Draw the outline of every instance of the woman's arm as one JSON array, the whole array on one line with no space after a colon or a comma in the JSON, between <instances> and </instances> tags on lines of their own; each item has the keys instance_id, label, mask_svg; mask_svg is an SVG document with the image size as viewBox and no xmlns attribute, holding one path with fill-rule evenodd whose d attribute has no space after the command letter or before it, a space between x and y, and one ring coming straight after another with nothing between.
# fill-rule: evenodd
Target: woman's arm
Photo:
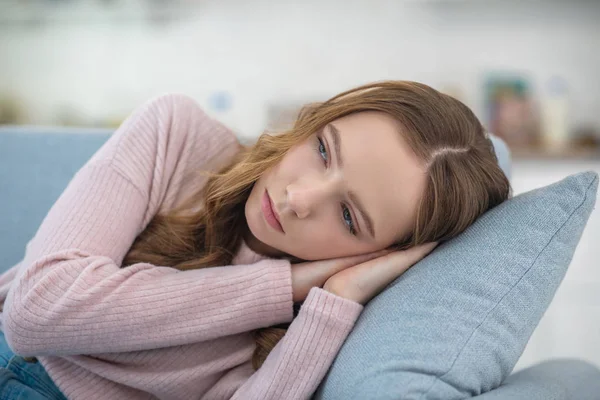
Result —
<instances>
[{"instance_id":1,"label":"woman's arm","mask_svg":"<svg viewBox=\"0 0 600 400\"><path fill-rule=\"evenodd\" d=\"M268 356L260 369L249 378L236 392L232 399L256 400L281 399L308 399L316 390L363 309L361 304L340 297L316 287L311 289L298 315L293 321L285 335Z\"/></svg>"},{"instance_id":2,"label":"woman's arm","mask_svg":"<svg viewBox=\"0 0 600 400\"><path fill-rule=\"evenodd\" d=\"M170 95L155 99L134 113L76 175L51 209L27 249L26 255L8 293L4 307L3 326L7 341L15 353L26 356L83 354L134 351L191 343L290 321L292 317L291 267L286 260L265 260L252 265L223 267L186 271L143 263L120 268L121 263L136 237L145 228L162 204L181 189L182 177L190 166L208 166L216 163L218 158L230 158L239 148L232 133L202 112L195 102L184 96Z\"/></svg>"}]
</instances>

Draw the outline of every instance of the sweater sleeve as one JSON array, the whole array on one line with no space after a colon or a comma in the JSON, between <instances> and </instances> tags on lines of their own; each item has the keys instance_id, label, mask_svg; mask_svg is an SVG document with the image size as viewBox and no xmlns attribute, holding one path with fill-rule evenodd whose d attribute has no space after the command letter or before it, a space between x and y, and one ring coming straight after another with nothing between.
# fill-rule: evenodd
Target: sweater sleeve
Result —
<instances>
[{"instance_id":1,"label":"sweater sleeve","mask_svg":"<svg viewBox=\"0 0 600 400\"><path fill-rule=\"evenodd\" d=\"M308 399L316 390L363 309L361 304L337 296L318 287L314 287L310 291L298 315L290 325L285 335L270 353L261 367L237 390L232 398L236 400L247 399Z\"/></svg>"},{"instance_id":2,"label":"sweater sleeve","mask_svg":"<svg viewBox=\"0 0 600 400\"><path fill-rule=\"evenodd\" d=\"M237 151L235 137L224 127L204 114L194 101L184 96L169 95L157 98L136 111L77 173L48 213L27 249L26 255L7 294L3 315L3 328L7 342L15 353L25 356L66 355L137 351L197 342L290 321L293 307L290 264L285 260L265 260L249 265L240 265L185 271L143 263L120 268L123 259L137 236L147 225L164 201L180 190L185 168L190 165L209 166L217 157L227 157Z\"/></svg>"}]
</instances>

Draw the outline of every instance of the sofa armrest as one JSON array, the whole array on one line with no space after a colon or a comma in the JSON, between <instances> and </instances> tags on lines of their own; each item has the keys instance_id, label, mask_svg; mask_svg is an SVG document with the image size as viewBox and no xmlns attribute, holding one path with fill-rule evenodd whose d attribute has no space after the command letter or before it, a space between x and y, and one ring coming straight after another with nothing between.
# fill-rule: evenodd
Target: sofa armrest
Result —
<instances>
[{"instance_id":1,"label":"sofa armrest","mask_svg":"<svg viewBox=\"0 0 600 400\"><path fill-rule=\"evenodd\" d=\"M508 377L501 386L493 390L473 398L479 400L594 400L600 397L600 369L587 362L575 359L558 359L540 363L515 373Z\"/></svg>"}]
</instances>

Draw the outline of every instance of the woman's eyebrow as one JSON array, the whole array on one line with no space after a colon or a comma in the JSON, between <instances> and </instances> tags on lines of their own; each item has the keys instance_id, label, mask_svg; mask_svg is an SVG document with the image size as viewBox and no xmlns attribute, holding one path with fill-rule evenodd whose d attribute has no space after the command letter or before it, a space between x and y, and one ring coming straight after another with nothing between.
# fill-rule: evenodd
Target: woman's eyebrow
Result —
<instances>
[{"instance_id":1,"label":"woman's eyebrow","mask_svg":"<svg viewBox=\"0 0 600 400\"><path fill-rule=\"evenodd\" d=\"M343 158L341 150L341 140L339 132L339 130L331 123L327 125L329 127L333 140L334 144L335 154L336 154L339 167L342 168L343 166Z\"/></svg>"},{"instance_id":2,"label":"woman's eyebrow","mask_svg":"<svg viewBox=\"0 0 600 400\"><path fill-rule=\"evenodd\" d=\"M365 222L368 231L373 239L375 239L374 225L370 216L366 213L365 209L356 194L350 191L348 195L350 199L355 205L362 218ZM331 123L327 125L331 133L332 138L334 146L336 159L339 167L342 168L343 166L343 158L341 150L341 136L338 129Z\"/></svg>"},{"instance_id":3,"label":"woman's eyebrow","mask_svg":"<svg viewBox=\"0 0 600 400\"><path fill-rule=\"evenodd\" d=\"M355 204L358 211L361 215L367 227L367 229L373 239L375 239L375 233L372 220L366 212L364 208L360 202L359 202L358 198L354 193L350 191L348 195L354 204Z\"/></svg>"}]
</instances>

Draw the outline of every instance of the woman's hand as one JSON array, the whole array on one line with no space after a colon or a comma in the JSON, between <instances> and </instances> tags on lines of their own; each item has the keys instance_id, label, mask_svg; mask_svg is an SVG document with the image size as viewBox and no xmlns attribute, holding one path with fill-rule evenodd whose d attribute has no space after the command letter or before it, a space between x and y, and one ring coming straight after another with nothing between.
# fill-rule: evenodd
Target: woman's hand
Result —
<instances>
[{"instance_id":1,"label":"woman's hand","mask_svg":"<svg viewBox=\"0 0 600 400\"><path fill-rule=\"evenodd\" d=\"M383 255L389 253L389 249L376 252L355 256L334 259L306 262L291 265L292 277L293 301L299 302L304 300L312 287L322 287L327 280L335 274L345 269L365 262Z\"/></svg>"},{"instance_id":2,"label":"woman's hand","mask_svg":"<svg viewBox=\"0 0 600 400\"><path fill-rule=\"evenodd\" d=\"M345 269L337 273L328 279L324 285L323 289L344 298L355 301L364 305L388 285L408 269L427 255L436 247L438 243L428 243L405 250L401 251L393 251L379 257Z\"/></svg>"}]
</instances>

